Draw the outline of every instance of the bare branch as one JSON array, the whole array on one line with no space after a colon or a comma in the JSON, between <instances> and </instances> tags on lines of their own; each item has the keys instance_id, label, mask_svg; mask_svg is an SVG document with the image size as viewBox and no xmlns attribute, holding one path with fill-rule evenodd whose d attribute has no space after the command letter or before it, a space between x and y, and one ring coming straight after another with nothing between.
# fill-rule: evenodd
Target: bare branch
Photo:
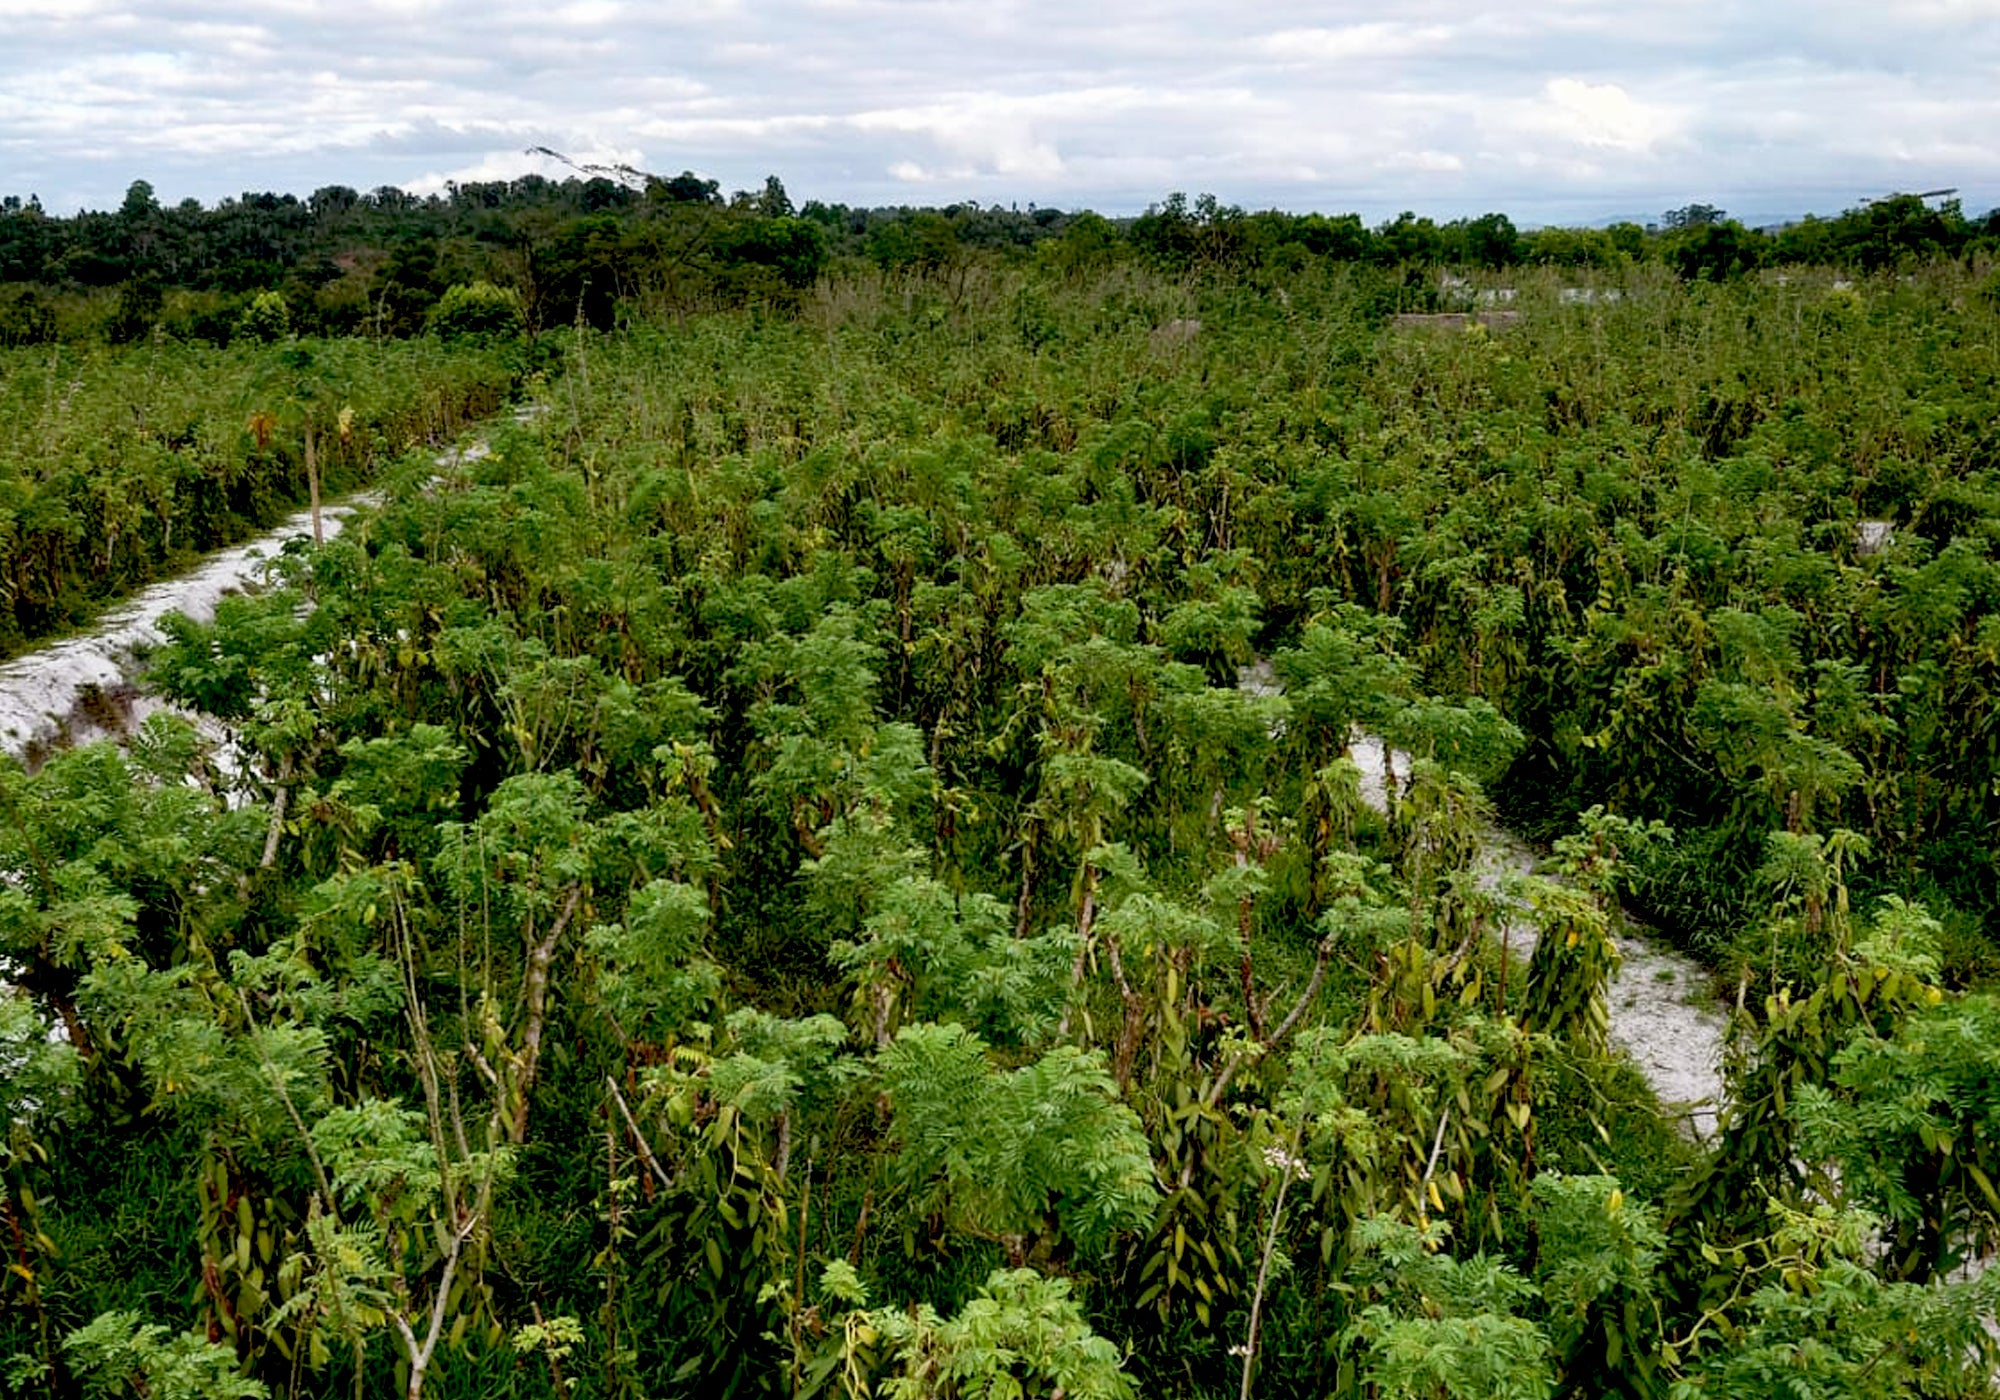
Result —
<instances>
[{"instance_id":1,"label":"bare branch","mask_svg":"<svg viewBox=\"0 0 2000 1400\"><path fill-rule=\"evenodd\" d=\"M638 1151L642 1159L661 1185L671 1191L676 1188L677 1182L665 1172L652 1151L644 1135L637 1124L615 1080L607 1074L606 1083L614 1103L633 1136Z\"/></svg>"}]
</instances>

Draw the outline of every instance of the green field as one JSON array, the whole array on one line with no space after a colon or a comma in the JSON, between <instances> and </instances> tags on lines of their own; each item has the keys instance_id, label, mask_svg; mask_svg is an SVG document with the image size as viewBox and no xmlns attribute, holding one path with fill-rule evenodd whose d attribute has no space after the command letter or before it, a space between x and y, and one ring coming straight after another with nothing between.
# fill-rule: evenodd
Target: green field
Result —
<instances>
[{"instance_id":1,"label":"green field","mask_svg":"<svg viewBox=\"0 0 2000 1400\"><path fill-rule=\"evenodd\" d=\"M10 1137L1 1154L0 1391L123 1395L1744 1397L1986 1395L1997 1279L1962 1274L2000 1227L2000 847L2000 282L1979 258L1683 280L1661 262L1477 272L1466 286L1311 256L1231 268L1050 256L845 270L788 299L446 349L438 340L6 352L0 379L0 524L14 647L297 499L308 426L332 490L497 403L529 362L539 415L487 422L488 455L445 467L412 450L376 473L384 504L152 657L150 684L227 724L241 752L216 756L178 719L0 778L0 1039ZM1690 1141L1606 1040L1606 988L1629 911L1701 958L1738 1020L1720 1131ZM1548 851L1540 874L1499 888L1478 873L1483 827L1495 816ZM1350 753L1362 734L1413 758L1376 805ZM1398 318L1451 309L1510 313L1466 326ZM1532 960L1502 958L1507 925L1538 936Z\"/></svg>"}]
</instances>

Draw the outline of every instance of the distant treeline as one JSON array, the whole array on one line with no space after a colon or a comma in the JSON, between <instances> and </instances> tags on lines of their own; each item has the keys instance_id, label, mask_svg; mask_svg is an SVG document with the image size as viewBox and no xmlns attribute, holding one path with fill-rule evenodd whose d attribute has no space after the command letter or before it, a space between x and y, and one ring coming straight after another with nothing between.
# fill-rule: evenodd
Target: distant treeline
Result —
<instances>
[{"instance_id":1,"label":"distant treeline","mask_svg":"<svg viewBox=\"0 0 2000 1400\"><path fill-rule=\"evenodd\" d=\"M792 299L841 266L947 277L984 258L1037 258L1062 271L1090 271L1122 258L1167 270L1284 268L1317 259L1395 269L1537 265L1606 269L1657 260L1687 278L1725 278L1779 263L1830 264L1870 272L1937 257L1974 257L2000 249L2000 209L1969 218L1956 202L1902 194L1767 233L1700 203L1665 212L1657 224L1521 231L1501 212L1441 223L1408 212L1371 228L1359 216L1257 212L1176 193L1138 217L1114 220L1087 211L977 206L859 208L813 201L796 208L778 178L732 196L690 172L669 179L621 170L610 175L455 184L425 199L387 185L366 194L334 184L305 197L255 192L208 207L193 199L164 207L147 181L134 182L119 209L50 217L33 198L0 197L0 347L64 340L130 341L160 336L226 345L260 294L278 293L292 329L303 334L405 336L424 332L447 289L487 282L517 295L528 330L580 320L608 328L624 303L673 312ZM1419 300L1436 279L1408 278L1408 293Z\"/></svg>"}]
</instances>

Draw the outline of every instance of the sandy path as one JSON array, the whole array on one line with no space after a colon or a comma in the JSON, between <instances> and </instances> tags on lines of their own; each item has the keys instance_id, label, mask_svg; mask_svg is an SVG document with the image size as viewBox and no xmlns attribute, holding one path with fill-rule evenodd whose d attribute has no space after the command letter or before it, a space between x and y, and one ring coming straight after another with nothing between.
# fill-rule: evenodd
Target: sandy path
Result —
<instances>
[{"instance_id":1,"label":"sandy path","mask_svg":"<svg viewBox=\"0 0 2000 1400\"><path fill-rule=\"evenodd\" d=\"M1618 945L1623 959L1607 990L1610 1040L1631 1058L1649 1081L1668 1115L1682 1119L1698 1137L1712 1133L1725 1090L1720 1069L1727 1022L1722 1008L1707 997L1708 978L1699 964L1655 940L1628 916ZM1536 873L1541 859L1525 841L1495 825L1486 826L1478 866L1485 882L1497 890L1512 876ZM1384 744L1374 736L1358 735L1350 747L1350 756L1362 773L1362 796L1379 812L1386 812ZM1523 918L1509 922L1508 946L1524 959L1531 955L1537 934L1532 924ZM1399 784L1407 780L1408 756L1393 754Z\"/></svg>"},{"instance_id":2,"label":"sandy path","mask_svg":"<svg viewBox=\"0 0 2000 1400\"><path fill-rule=\"evenodd\" d=\"M1708 975L1699 964L1658 941L1628 916L1619 947L1623 959L1607 993L1610 1038L1644 1074L1668 1115L1682 1120L1693 1134L1704 1138L1714 1130L1725 1091L1720 1067L1728 1023L1723 1008L1708 995ZM1380 737L1357 730L1349 746L1349 756L1359 770L1361 795L1375 811L1387 814L1390 767L1400 792L1408 782L1409 755L1388 749ZM1525 841L1495 825L1485 827L1478 865L1484 885L1499 890L1510 877L1536 873L1541 858ZM1267 661L1242 669L1238 685L1248 693L1266 695L1281 691ZM1510 921L1507 930L1508 947L1524 959L1532 953L1536 930L1523 918Z\"/></svg>"},{"instance_id":3,"label":"sandy path","mask_svg":"<svg viewBox=\"0 0 2000 1400\"><path fill-rule=\"evenodd\" d=\"M151 586L105 613L89 633L58 641L0 665L0 748L19 757L39 747L103 736L102 726L79 709L89 691L115 695L131 686L138 653L165 640L160 623L171 612L181 612L198 621L211 621L221 597L263 583L269 562L293 539L311 538L311 511L293 514L276 529L247 542L210 555L188 573ZM361 495L321 507L322 536L333 539L356 509L374 503L373 496Z\"/></svg>"},{"instance_id":4,"label":"sandy path","mask_svg":"<svg viewBox=\"0 0 2000 1400\"><path fill-rule=\"evenodd\" d=\"M211 554L186 573L151 586L102 614L89 633L54 642L0 665L0 752L26 758L50 748L123 735L164 704L135 690L139 654L165 640L160 621L175 611L201 622L213 621L217 604L225 596L265 584L269 564L290 541L311 538L312 512L304 509L258 538ZM354 512L380 504L377 493L366 492L321 505L322 538L336 538ZM436 458L440 471L486 456L486 442L477 438ZM539 405L517 408L513 420L524 423L539 415ZM88 703L94 693L110 703Z\"/></svg>"}]
</instances>

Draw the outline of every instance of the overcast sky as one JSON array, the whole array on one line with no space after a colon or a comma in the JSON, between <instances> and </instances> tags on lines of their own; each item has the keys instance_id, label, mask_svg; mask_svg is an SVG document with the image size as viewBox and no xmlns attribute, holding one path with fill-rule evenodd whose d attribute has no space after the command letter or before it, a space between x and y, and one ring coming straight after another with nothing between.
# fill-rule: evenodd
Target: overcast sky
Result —
<instances>
[{"instance_id":1,"label":"overcast sky","mask_svg":"<svg viewBox=\"0 0 2000 1400\"><path fill-rule=\"evenodd\" d=\"M524 149L536 144L669 174L690 168L735 190L779 174L796 200L925 204L969 200L1135 212L1177 189L1255 208L1362 212L1372 223L1407 207L1442 218L1502 209L1523 224L1641 218L1697 200L1761 223L1805 211L1833 213L1875 195L1958 185L1969 213L2000 204L2000 0L1548 0L1507 9L1449 0L1366 6L1330 0L610 0L0 0L0 193L37 194L52 212L115 207L132 179L151 180L163 202L338 184L433 191L449 181L565 172Z\"/></svg>"}]
</instances>

